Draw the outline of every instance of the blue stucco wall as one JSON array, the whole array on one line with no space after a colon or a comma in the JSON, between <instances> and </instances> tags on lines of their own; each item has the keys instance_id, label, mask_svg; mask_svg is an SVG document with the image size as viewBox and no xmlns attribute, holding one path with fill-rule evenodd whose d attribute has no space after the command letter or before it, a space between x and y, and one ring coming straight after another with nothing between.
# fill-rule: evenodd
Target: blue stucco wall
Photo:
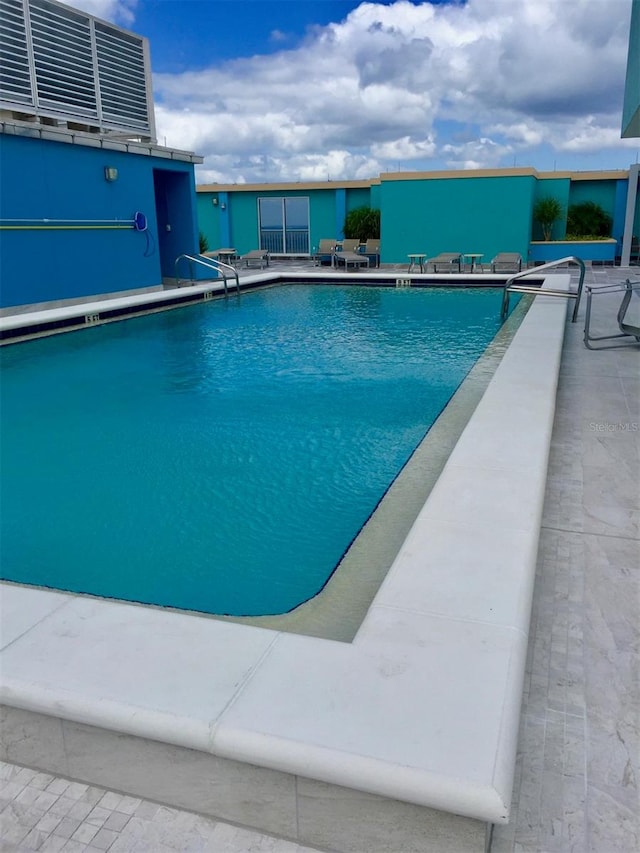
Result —
<instances>
[{"instance_id":1,"label":"blue stucco wall","mask_svg":"<svg viewBox=\"0 0 640 853\"><path fill-rule=\"evenodd\" d=\"M0 161L2 173L2 192L0 200L0 218L5 224L21 225L14 220L52 220L49 228L26 227L19 230L0 229L0 304L4 307L156 286L168 275L178 253L196 251L198 231L192 163L47 140L0 134ZM74 220L69 225L88 220L131 220L137 210L143 212L148 219L149 231L95 229L83 230L66 227L60 220ZM104 176L105 165L118 169L117 181L107 182Z\"/></svg>"},{"instance_id":2,"label":"blue stucco wall","mask_svg":"<svg viewBox=\"0 0 640 853\"><path fill-rule=\"evenodd\" d=\"M529 261L547 262L561 259L570 256L576 256L585 261L613 262L616 254L616 242L613 238L607 241L566 241L532 242L529 251Z\"/></svg>"}]
</instances>

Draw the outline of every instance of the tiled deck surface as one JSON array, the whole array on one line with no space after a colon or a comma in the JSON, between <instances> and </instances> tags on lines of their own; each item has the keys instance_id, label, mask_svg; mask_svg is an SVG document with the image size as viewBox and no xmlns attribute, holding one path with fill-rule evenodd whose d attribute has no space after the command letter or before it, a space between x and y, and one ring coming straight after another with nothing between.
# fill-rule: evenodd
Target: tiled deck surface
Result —
<instances>
[{"instance_id":1,"label":"tiled deck surface","mask_svg":"<svg viewBox=\"0 0 640 853\"><path fill-rule=\"evenodd\" d=\"M559 384L535 590L511 824L495 829L492 853L633 853L640 849L640 813L638 789L640 770L640 656L640 347L589 353L582 344L584 306L575 325L568 323ZM166 807L7 764L0 764L0 822L3 851L106 851L116 852L212 851L216 853L309 853L311 849ZM595 328L603 334L615 330L614 322L619 296L594 299ZM596 268L587 271L587 283L605 284L640 277L640 269Z\"/></svg>"}]
</instances>

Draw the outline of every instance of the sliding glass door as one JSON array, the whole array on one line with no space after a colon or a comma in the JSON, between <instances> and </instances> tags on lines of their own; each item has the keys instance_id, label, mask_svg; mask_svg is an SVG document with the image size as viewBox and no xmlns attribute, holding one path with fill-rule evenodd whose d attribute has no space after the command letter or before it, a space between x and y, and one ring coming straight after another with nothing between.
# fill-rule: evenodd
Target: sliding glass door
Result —
<instances>
[{"instance_id":1,"label":"sliding glass door","mask_svg":"<svg viewBox=\"0 0 640 853\"><path fill-rule=\"evenodd\" d=\"M258 199L260 249L276 254L309 254L309 197L269 197Z\"/></svg>"}]
</instances>

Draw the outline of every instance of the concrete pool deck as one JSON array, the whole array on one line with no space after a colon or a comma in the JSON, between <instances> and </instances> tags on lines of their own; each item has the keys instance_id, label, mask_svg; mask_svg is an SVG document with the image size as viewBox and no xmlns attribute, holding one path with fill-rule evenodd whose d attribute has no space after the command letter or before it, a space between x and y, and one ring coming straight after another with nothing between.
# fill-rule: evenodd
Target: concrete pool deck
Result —
<instances>
[{"instance_id":1,"label":"concrete pool deck","mask_svg":"<svg viewBox=\"0 0 640 853\"><path fill-rule=\"evenodd\" d=\"M538 572L551 564L559 586L552 597L550 615L540 602L538 581L530 639L521 743L534 738L530 769L526 764L527 753L520 752L511 824L495 831L493 849L633 850L636 842L633 806L637 799L637 691L637 677L637 641L634 637L634 590L637 598L638 514L637 490L638 436L630 427L637 422L637 349L589 354L580 344L581 324L567 326L543 522ZM570 669L575 681L580 675L580 664L595 677L608 664L617 678L603 677L580 706L578 685L561 683ZM403 837L406 812L397 811L391 829L398 841L397 851L429 849L430 838ZM386 643L384 679L401 683L402 675L394 649L403 644L395 627ZM604 579L590 589L592 577L614 568L628 589L621 602L611 595ZM353 835L339 846L328 839L321 845L331 849L374 850L353 825ZM587 754L592 745L588 768L603 766L604 785L591 773L580 778L580 748ZM575 500L569 505L556 506L551 488L575 491ZM364 818L364 795L350 801L354 825ZM589 277L623 279L623 270L592 270ZM380 603L374 617L402 610L402 603ZM303 791L300 800L326 797L330 792L317 787ZM568 616L574 609L582 615L581 632ZM595 597L597 618L580 610L591 606L590 595ZM592 647L571 646L587 638L593 625ZM570 428L570 436L561 440L557 461L558 430ZM608 696L603 684L616 684L616 698ZM575 447L594 451L577 461ZM17 760L15 742L9 744L8 760ZM562 467L573 466L569 480L562 479ZM548 836L549 809L554 815L552 836ZM550 631L538 625L547 617L553 621ZM629 428L608 431L607 426L627 423ZM607 459L615 459L616 471L607 471ZM464 758L480 753L472 743ZM589 739L595 731L600 739L594 748ZM545 666L553 672L543 687ZM393 707L384 721L393 727ZM583 574L581 559L588 562L590 572ZM592 702L599 711L587 720ZM20 635L14 646L23 644L29 635ZM527 454L531 446L521 440L519 445ZM563 386L569 391L563 410ZM594 476L598 486L584 487ZM582 721L582 744L576 733ZM561 468L554 483L554 464ZM581 555L573 566L571 555ZM603 655L592 650L605 646ZM587 659L590 648L595 660ZM302 807L297 818L305 818ZM580 799L581 781L585 795ZM200 810L191 802L184 805Z\"/></svg>"}]
</instances>

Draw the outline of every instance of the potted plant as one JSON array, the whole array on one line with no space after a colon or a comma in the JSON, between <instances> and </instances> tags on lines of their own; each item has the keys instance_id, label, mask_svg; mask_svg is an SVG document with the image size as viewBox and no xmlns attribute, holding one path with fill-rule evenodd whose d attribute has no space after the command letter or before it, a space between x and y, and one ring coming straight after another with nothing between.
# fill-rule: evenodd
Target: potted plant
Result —
<instances>
[{"instance_id":1,"label":"potted plant","mask_svg":"<svg viewBox=\"0 0 640 853\"><path fill-rule=\"evenodd\" d=\"M554 197L545 197L539 199L535 204L533 210L533 217L540 225L542 229L545 242L551 240L553 226L555 222L562 218L563 214L563 208L560 202Z\"/></svg>"},{"instance_id":2,"label":"potted plant","mask_svg":"<svg viewBox=\"0 0 640 853\"><path fill-rule=\"evenodd\" d=\"M592 201L586 201L569 206L567 218L567 239L590 239L607 238L611 236L612 218L600 205Z\"/></svg>"},{"instance_id":3,"label":"potted plant","mask_svg":"<svg viewBox=\"0 0 640 853\"><path fill-rule=\"evenodd\" d=\"M345 238L350 239L358 239L362 242L366 242L369 239L379 239L380 235L380 210L366 206L363 206L349 211L346 217L343 230Z\"/></svg>"}]
</instances>

